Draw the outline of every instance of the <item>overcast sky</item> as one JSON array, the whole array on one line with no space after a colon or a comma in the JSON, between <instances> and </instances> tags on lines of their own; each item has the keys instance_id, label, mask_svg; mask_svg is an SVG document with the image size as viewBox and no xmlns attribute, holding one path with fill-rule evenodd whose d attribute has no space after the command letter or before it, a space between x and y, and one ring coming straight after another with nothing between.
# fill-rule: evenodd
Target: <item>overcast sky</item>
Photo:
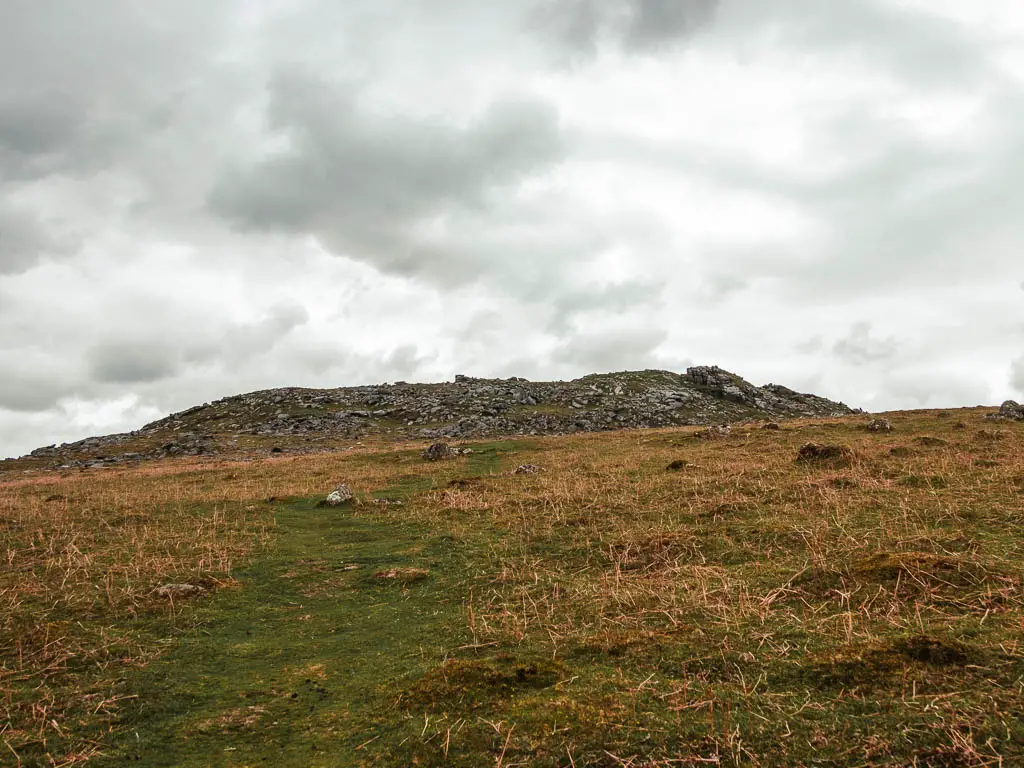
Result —
<instances>
[{"instance_id":1,"label":"overcast sky","mask_svg":"<svg viewBox=\"0 0 1024 768\"><path fill-rule=\"evenodd\" d=\"M1024 7L1016 0L470 0L0 0L0 457L91 434L131 429L173 410L253 389L449 379L455 374L550 379L617 370L719 364L759 384L777 382L873 410L989 404L1024 393Z\"/></svg>"}]
</instances>

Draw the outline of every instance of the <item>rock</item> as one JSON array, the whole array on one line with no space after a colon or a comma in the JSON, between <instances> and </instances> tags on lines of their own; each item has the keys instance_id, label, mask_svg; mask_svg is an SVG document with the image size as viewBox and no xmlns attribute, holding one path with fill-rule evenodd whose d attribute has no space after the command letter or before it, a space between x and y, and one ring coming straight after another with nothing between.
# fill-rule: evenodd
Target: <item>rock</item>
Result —
<instances>
[{"instance_id":1,"label":"rock","mask_svg":"<svg viewBox=\"0 0 1024 768\"><path fill-rule=\"evenodd\" d=\"M185 583L179 584L168 584L158 587L153 590L153 594L159 597L171 600L193 597L205 592L206 588L202 586Z\"/></svg>"},{"instance_id":2,"label":"rock","mask_svg":"<svg viewBox=\"0 0 1024 768\"><path fill-rule=\"evenodd\" d=\"M354 493L348 485L344 484L340 484L327 496L323 503L326 506L332 507L341 505L354 499Z\"/></svg>"},{"instance_id":3,"label":"rock","mask_svg":"<svg viewBox=\"0 0 1024 768\"><path fill-rule=\"evenodd\" d=\"M521 378L485 379L459 374L456 383L375 385L322 390L283 388L233 396L182 411L148 424L138 431L37 449L32 459L57 467L79 468L103 454L111 458L102 466L130 460L128 452L137 451L141 460L216 454L226 449L238 454L245 449L230 444L230 437L256 435L264 455L277 445L287 454L325 450L342 439L349 441L376 434L397 438L423 436L430 440L452 441L503 435L538 435L758 421L849 415L853 411L843 404L774 384L758 387L717 366L693 366L684 373L652 370L590 375L571 381L531 382ZM458 456L453 450L439 453L436 458Z\"/></svg>"},{"instance_id":4,"label":"rock","mask_svg":"<svg viewBox=\"0 0 1024 768\"><path fill-rule=\"evenodd\" d=\"M702 439L719 439L724 437L728 437L731 433L731 428L727 425L712 425L696 433L695 437Z\"/></svg>"},{"instance_id":5,"label":"rock","mask_svg":"<svg viewBox=\"0 0 1024 768\"><path fill-rule=\"evenodd\" d=\"M437 461L457 457L463 454L462 450L455 448L444 442L436 442L422 452L421 456L424 460L431 461Z\"/></svg>"},{"instance_id":6,"label":"rock","mask_svg":"<svg viewBox=\"0 0 1024 768\"><path fill-rule=\"evenodd\" d=\"M529 474L535 474L544 471L541 467L530 464L524 464L517 467L512 473L518 475Z\"/></svg>"},{"instance_id":7,"label":"rock","mask_svg":"<svg viewBox=\"0 0 1024 768\"><path fill-rule=\"evenodd\" d=\"M891 424L887 419L881 418L874 418L866 425L866 429L871 432L891 432L893 428Z\"/></svg>"},{"instance_id":8,"label":"rock","mask_svg":"<svg viewBox=\"0 0 1024 768\"><path fill-rule=\"evenodd\" d=\"M399 499L384 497L373 499L372 504L383 506L403 506L403 501Z\"/></svg>"},{"instance_id":9,"label":"rock","mask_svg":"<svg viewBox=\"0 0 1024 768\"><path fill-rule=\"evenodd\" d=\"M820 462L847 463L853 460L855 454L849 446L841 445L822 445L811 442L800 447L797 462Z\"/></svg>"},{"instance_id":10,"label":"rock","mask_svg":"<svg viewBox=\"0 0 1024 768\"><path fill-rule=\"evenodd\" d=\"M1007 400L1002 404L996 417L1008 420L1020 421L1024 421L1024 405L1019 404L1015 401L1011 400Z\"/></svg>"}]
</instances>

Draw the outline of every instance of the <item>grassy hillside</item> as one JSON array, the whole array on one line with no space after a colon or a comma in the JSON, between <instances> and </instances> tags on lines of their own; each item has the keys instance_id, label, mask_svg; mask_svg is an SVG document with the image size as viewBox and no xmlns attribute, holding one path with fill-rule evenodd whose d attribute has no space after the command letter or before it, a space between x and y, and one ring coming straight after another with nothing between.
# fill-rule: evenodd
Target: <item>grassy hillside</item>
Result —
<instances>
[{"instance_id":1,"label":"grassy hillside","mask_svg":"<svg viewBox=\"0 0 1024 768\"><path fill-rule=\"evenodd\" d=\"M468 456L437 463L422 462L417 447L368 443L348 452L236 462L182 459L125 468L23 475L0 486L0 763L13 765L276 766L654 766L707 765L975 766L1024 764L1024 604L1024 424L984 420L982 410L891 414L893 433L868 433L867 417L785 422L778 431L751 424L719 437L692 428L604 433L475 444ZM355 489L361 504L322 509L315 504L340 481ZM811 442L852 448L831 459L796 461L800 445ZM153 589L172 582L204 587L199 596L160 597ZM522 463L544 468L533 475L511 472Z\"/></svg>"}]
</instances>

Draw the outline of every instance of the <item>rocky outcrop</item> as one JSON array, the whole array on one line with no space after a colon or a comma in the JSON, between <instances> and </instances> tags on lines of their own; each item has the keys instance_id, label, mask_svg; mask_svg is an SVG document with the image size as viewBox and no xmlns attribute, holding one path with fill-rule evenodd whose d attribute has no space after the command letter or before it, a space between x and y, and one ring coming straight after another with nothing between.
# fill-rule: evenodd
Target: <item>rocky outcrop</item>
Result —
<instances>
[{"instance_id":1,"label":"rocky outcrop","mask_svg":"<svg viewBox=\"0 0 1024 768\"><path fill-rule=\"evenodd\" d=\"M91 438L76 443L41 448L30 455L45 467L67 469L109 466L143 460L263 452L288 440L289 451L337 450L338 442L374 435L397 440L450 441L504 435L562 434L620 429L719 424L747 420L773 421L795 417L832 417L853 413L845 404L771 384L760 388L717 366L695 366L684 374L654 370L590 375L572 381L532 382L522 378L486 379L459 374L454 382L429 384L396 383L321 390L297 388L274 389L233 396L178 412L130 433Z\"/></svg>"}]
</instances>

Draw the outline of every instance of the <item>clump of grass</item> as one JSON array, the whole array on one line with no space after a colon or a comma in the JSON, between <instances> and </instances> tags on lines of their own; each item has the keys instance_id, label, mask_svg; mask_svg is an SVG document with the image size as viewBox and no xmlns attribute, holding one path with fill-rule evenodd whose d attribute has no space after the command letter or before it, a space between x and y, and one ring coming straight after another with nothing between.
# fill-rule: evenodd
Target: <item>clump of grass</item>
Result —
<instances>
[{"instance_id":1,"label":"clump of grass","mask_svg":"<svg viewBox=\"0 0 1024 768\"><path fill-rule=\"evenodd\" d=\"M827 464L833 466L849 466L855 458L855 453L849 446L841 445L827 445L810 442L801 446L798 452L797 461L802 463L813 464Z\"/></svg>"}]
</instances>

